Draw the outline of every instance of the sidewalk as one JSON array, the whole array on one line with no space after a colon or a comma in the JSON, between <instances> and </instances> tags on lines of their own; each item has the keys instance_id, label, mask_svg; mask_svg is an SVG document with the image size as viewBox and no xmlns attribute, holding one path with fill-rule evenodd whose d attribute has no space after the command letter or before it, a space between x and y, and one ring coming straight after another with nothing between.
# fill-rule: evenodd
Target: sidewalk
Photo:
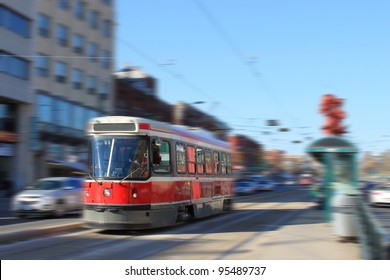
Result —
<instances>
[{"instance_id":1,"label":"sidewalk","mask_svg":"<svg viewBox=\"0 0 390 280\"><path fill-rule=\"evenodd\" d=\"M357 241L347 241L334 233L334 226L324 222L323 211L313 208L303 212L304 213L292 220L287 224L279 228L275 231L270 231L263 234L248 244L241 250L251 252L241 259L287 260L358 260L362 259L362 255L360 245ZM233 257L242 258L239 255ZM261 248L261 250L256 250L256 248Z\"/></svg>"}]
</instances>

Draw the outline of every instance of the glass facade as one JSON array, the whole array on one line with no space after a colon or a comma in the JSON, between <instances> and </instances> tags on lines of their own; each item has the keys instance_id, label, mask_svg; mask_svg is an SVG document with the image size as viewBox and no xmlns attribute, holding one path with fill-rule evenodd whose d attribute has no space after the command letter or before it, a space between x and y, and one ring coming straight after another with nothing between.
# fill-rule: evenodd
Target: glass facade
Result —
<instances>
[{"instance_id":1,"label":"glass facade","mask_svg":"<svg viewBox=\"0 0 390 280\"><path fill-rule=\"evenodd\" d=\"M17 106L14 104L0 104L0 131L15 132L16 132L17 120L16 115L17 117Z\"/></svg>"},{"instance_id":2,"label":"glass facade","mask_svg":"<svg viewBox=\"0 0 390 280\"><path fill-rule=\"evenodd\" d=\"M36 108L37 112L36 113L39 122L47 123L53 125L74 129L75 130L84 131L87 123L89 119L103 115L102 113L96 110L88 108L79 104L75 103L56 97L49 96L46 92L38 91L37 93Z\"/></svg>"}]
</instances>

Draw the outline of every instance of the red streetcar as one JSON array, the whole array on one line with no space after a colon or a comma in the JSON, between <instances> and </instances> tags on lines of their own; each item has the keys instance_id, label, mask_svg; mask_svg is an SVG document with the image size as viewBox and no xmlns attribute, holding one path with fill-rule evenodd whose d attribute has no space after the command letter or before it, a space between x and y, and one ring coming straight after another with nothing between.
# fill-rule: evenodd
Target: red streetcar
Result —
<instances>
[{"instance_id":1,"label":"red streetcar","mask_svg":"<svg viewBox=\"0 0 390 280\"><path fill-rule=\"evenodd\" d=\"M186 220L207 216L230 210L232 205L233 189L233 177L231 165L231 152L229 143L217 139L210 133L203 130L194 130L166 123L140 118L120 116L109 116L92 119L88 124L87 133L89 137L89 178L85 183L85 203L83 213L83 219L86 227L106 229L143 229L170 226Z\"/></svg>"}]
</instances>

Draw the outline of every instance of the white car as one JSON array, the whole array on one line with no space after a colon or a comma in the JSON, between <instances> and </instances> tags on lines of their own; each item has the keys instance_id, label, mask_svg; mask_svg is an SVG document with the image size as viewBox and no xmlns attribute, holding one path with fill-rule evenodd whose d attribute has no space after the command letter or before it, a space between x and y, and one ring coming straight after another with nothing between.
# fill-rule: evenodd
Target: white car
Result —
<instances>
[{"instance_id":1,"label":"white car","mask_svg":"<svg viewBox=\"0 0 390 280\"><path fill-rule=\"evenodd\" d=\"M370 204L374 206L377 205L386 205L390 206L390 184L385 184L383 185L377 186L370 190L369 193L369 200Z\"/></svg>"},{"instance_id":2,"label":"white car","mask_svg":"<svg viewBox=\"0 0 390 280\"><path fill-rule=\"evenodd\" d=\"M53 215L57 217L61 217L70 211L81 210L83 206L83 184L84 180L82 178L64 177L51 177L38 180L33 186L28 186L14 197L12 203L12 209L17 217L23 217L32 214L49 215Z\"/></svg>"}]
</instances>

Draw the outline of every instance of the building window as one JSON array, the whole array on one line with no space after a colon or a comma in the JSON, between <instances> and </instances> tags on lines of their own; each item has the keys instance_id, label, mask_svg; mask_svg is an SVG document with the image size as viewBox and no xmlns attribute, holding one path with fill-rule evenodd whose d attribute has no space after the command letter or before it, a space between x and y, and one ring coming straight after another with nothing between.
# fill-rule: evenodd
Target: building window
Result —
<instances>
[{"instance_id":1,"label":"building window","mask_svg":"<svg viewBox=\"0 0 390 280\"><path fill-rule=\"evenodd\" d=\"M110 62L111 60L109 51L103 50L101 52L101 67L105 69L110 69Z\"/></svg>"},{"instance_id":2,"label":"building window","mask_svg":"<svg viewBox=\"0 0 390 280\"><path fill-rule=\"evenodd\" d=\"M0 6L0 26L2 26L9 30L22 36L28 38L30 35L30 20L25 17L10 10L3 6Z\"/></svg>"},{"instance_id":3,"label":"building window","mask_svg":"<svg viewBox=\"0 0 390 280\"><path fill-rule=\"evenodd\" d=\"M42 14L38 14L37 27L38 25L38 34L43 37L49 37L50 35L50 18L46 15Z\"/></svg>"},{"instance_id":4,"label":"building window","mask_svg":"<svg viewBox=\"0 0 390 280\"><path fill-rule=\"evenodd\" d=\"M66 80L67 74L67 64L66 64L62 62L57 61L55 65L55 72L56 82L61 83L66 83L67 79Z\"/></svg>"},{"instance_id":5,"label":"building window","mask_svg":"<svg viewBox=\"0 0 390 280\"><path fill-rule=\"evenodd\" d=\"M48 77L49 73L49 58L47 55L40 53L38 53L36 59L36 67L37 75L41 77Z\"/></svg>"},{"instance_id":6,"label":"building window","mask_svg":"<svg viewBox=\"0 0 390 280\"><path fill-rule=\"evenodd\" d=\"M0 72L2 72L21 79L27 80L29 75L29 62L23 59L11 54L0 52Z\"/></svg>"},{"instance_id":7,"label":"building window","mask_svg":"<svg viewBox=\"0 0 390 280\"><path fill-rule=\"evenodd\" d=\"M107 6L110 6L111 4L111 0L101 0L101 2Z\"/></svg>"},{"instance_id":8,"label":"building window","mask_svg":"<svg viewBox=\"0 0 390 280\"><path fill-rule=\"evenodd\" d=\"M90 10L88 14L88 19L89 27L93 29L98 29L98 25L99 13L95 10Z\"/></svg>"},{"instance_id":9,"label":"building window","mask_svg":"<svg viewBox=\"0 0 390 280\"><path fill-rule=\"evenodd\" d=\"M78 54L83 54L84 50L84 36L83 36L79 34L73 34L72 39L72 47L74 52Z\"/></svg>"},{"instance_id":10,"label":"building window","mask_svg":"<svg viewBox=\"0 0 390 280\"><path fill-rule=\"evenodd\" d=\"M57 27L56 31L57 43L61 46L66 47L68 44L68 27L64 26L66 25L58 24Z\"/></svg>"},{"instance_id":11,"label":"building window","mask_svg":"<svg viewBox=\"0 0 390 280\"><path fill-rule=\"evenodd\" d=\"M97 82L97 78L94 76L88 76L87 83L87 90L89 94L95 94L96 92Z\"/></svg>"},{"instance_id":12,"label":"building window","mask_svg":"<svg viewBox=\"0 0 390 280\"><path fill-rule=\"evenodd\" d=\"M74 4L74 11L73 9L74 15L75 17L81 20L83 20L85 15L85 6L84 1L80 0L76 0Z\"/></svg>"},{"instance_id":13,"label":"building window","mask_svg":"<svg viewBox=\"0 0 390 280\"><path fill-rule=\"evenodd\" d=\"M94 43L90 42L89 44L88 42L87 50L87 54L89 58L90 61L92 62L96 62L97 60L97 56L98 56L97 52L98 48L96 43Z\"/></svg>"},{"instance_id":14,"label":"building window","mask_svg":"<svg viewBox=\"0 0 390 280\"><path fill-rule=\"evenodd\" d=\"M72 72L72 85L73 89L82 89L83 85L83 72L79 69L73 69Z\"/></svg>"},{"instance_id":15,"label":"building window","mask_svg":"<svg viewBox=\"0 0 390 280\"><path fill-rule=\"evenodd\" d=\"M99 91L99 96L101 100L106 100L108 99L109 89L109 83L105 82L101 82L100 84Z\"/></svg>"},{"instance_id":16,"label":"building window","mask_svg":"<svg viewBox=\"0 0 390 280\"><path fill-rule=\"evenodd\" d=\"M104 20L102 21L101 30L101 35L106 38L110 38L111 36L111 21L109 20Z\"/></svg>"},{"instance_id":17,"label":"building window","mask_svg":"<svg viewBox=\"0 0 390 280\"><path fill-rule=\"evenodd\" d=\"M65 10L68 10L70 6L69 0L58 0L58 7Z\"/></svg>"}]
</instances>

